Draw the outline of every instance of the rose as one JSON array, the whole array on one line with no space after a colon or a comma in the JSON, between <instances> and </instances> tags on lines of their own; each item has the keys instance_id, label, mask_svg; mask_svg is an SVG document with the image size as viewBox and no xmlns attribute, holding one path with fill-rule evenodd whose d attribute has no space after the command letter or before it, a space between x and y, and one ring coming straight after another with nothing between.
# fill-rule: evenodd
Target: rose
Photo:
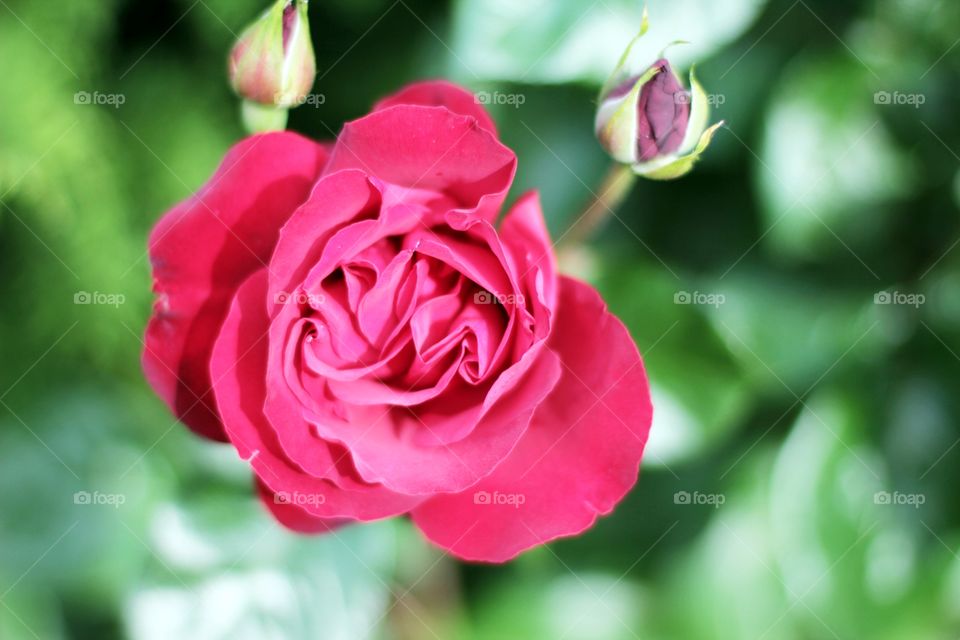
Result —
<instances>
[{"instance_id":1,"label":"rose","mask_svg":"<svg viewBox=\"0 0 960 640\"><path fill-rule=\"evenodd\" d=\"M627 331L589 286L556 273L552 248L535 192L521 197L498 227L494 224L515 172L515 155L498 141L492 120L469 92L444 82L415 84L377 105L372 114L348 124L331 148L288 132L249 137L231 150L207 186L163 217L149 239L158 302L147 330L144 366L148 381L182 421L202 435L231 442L252 467L264 502L280 522L300 532L322 532L338 525L407 513L430 540L465 560L504 561L541 542L583 531L611 510L635 482L651 419L649 392L641 359ZM476 504L476 493L518 496L517 504ZM296 493L324 497L302 505L272 498Z\"/></svg>"}]
</instances>

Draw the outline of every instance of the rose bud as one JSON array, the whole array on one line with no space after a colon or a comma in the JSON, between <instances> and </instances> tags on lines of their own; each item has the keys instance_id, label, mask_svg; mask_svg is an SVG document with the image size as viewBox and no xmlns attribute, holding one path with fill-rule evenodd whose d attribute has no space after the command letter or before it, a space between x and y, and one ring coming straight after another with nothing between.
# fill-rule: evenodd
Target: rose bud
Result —
<instances>
[{"instance_id":1,"label":"rose bud","mask_svg":"<svg viewBox=\"0 0 960 640\"><path fill-rule=\"evenodd\" d=\"M707 128L709 113L709 98L691 70L690 77L691 91L686 90L666 59L662 57L639 75L626 69L632 48L647 31L648 21L645 14L640 34L630 43L619 64L601 91L595 127L598 138L606 151L618 162L631 165L636 174L653 179L665 180L680 177L690 171L722 122Z\"/></svg>"},{"instance_id":2,"label":"rose bud","mask_svg":"<svg viewBox=\"0 0 960 640\"><path fill-rule=\"evenodd\" d=\"M263 115L268 119L251 128L258 130L273 128L285 128L286 110L301 103L311 90L316 74L316 63L309 29L307 0L277 0L274 5L244 31L232 50L229 59L229 78L234 91L245 100L244 109L245 120L250 124L249 116ZM272 112L280 122L280 127L270 127L269 116Z\"/></svg>"}]
</instances>

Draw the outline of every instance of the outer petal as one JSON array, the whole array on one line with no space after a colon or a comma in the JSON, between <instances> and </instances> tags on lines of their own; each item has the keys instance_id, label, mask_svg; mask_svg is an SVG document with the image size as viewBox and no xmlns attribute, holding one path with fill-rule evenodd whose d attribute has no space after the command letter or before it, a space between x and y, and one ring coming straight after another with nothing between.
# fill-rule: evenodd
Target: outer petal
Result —
<instances>
[{"instance_id":1,"label":"outer petal","mask_svg":"<svg viewBox=\"0 0 960 640\"><path fill-rule=\"evenodd\" d=\"M321 145L291 133L277 133L248 138L232 148L214 176L200 191L165 215L151 232L149 244L157 302L146 332L142 363L148 382L181 420L197 433L213 439L225 439L210 391L208 362L213 342L235 290L252 272L264 266L271 256L280 226L306 198L328 155Z\"/></svg>"},{"instance_id":2,"label":"outer petal","mask_svg":"<svg viewBox=\"0 0 960 640\"><path fill-rule=\"evenodd\" d=\"M395 105L378 111L345 125L339 137L327 168L327 172L353 168L362 170L384 181L409 189L425 189L439 192L453 199L460 207L459 211L479 215L491 221L495 219L512 182L516 167L516 157L473 117L455 114L446 108L411 105Z\"/></svg>"},{"instance_id":3,"label":"outer petal","mask_svg":"<svg viewBox=\"0 0 960 640\"><path fill-rule=\"evenodd\" d=\"M354 521L349 519L341 518L322 518L313 516L291 502L282 494L275 493L258 478L256 484L261 501L276 520L289 529L301 533L310 534L327 533Z\"/></svg>"},{"instance_id":4,"label":"outer petal","mask_svg":"<svg viewBox=\"0 0 960 640\"><path fill-rule=\"evenodd\" d=\"M535 415L527 432L508 458L490 475L463 493L433 497L412 512L413 520L431 541L465 560L503 562L530 548L559 537L577 534L592 526L598 515L607 514L635 483L652 417L649 388L640 356L623 323L610 314L597 293L590 286L562 277L557 323L548 345L563 359L564 371L560 382Z\"/></svg>"},{"instance_id":5,"label":"outer petal","mask_svg":"<svg viewBox=\"0 0 960 640\"><path fill-rule=\"evenodd\" d=\"M474 93L460 86L444 80L430 80L410 84L398 92L382 100L374 106L373 112L396 105L403 104L429 106L443 106L455 113L476 118L481 127L489 131L496 136L497 132L493 121Z\"/></svg>"},{"instance_id":6,"label":"outer petal","mask_svg":"<svg viewBox=\"0 0 960 640\"><path fill-rule=\"evenodd\" d=\"M249 461L260 481L272 492L283 492L295 498L291 501L312 517L370 520L404 513L420 502L421 498L395 494L378 485L362 483L352 477L344 467L349 467L349 454L338 454L324 441L315 438L310 444L318 465L326 468L327 476L320 478L308 474L285 455L277 440L276 429L302 429L306 426L299 420L286 424L271 424L265 417L262 409L266 393L267 363L267 310L264 304L267 288L266 271L261 271L250 278L241 286L225 320L211 357L211 371L218 408L223 418L226 433L242 458ZM297 496L306 496L307 500L296 500ZM284 515L290 515L288 509L281 509ZM283 523L297 528L281 517Z\"/></svg>"}]
</instances>

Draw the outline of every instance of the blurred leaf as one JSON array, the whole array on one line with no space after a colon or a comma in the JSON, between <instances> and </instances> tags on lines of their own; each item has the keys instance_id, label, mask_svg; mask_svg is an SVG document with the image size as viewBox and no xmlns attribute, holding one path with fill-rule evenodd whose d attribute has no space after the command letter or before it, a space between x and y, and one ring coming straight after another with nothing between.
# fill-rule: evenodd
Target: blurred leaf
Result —
<instances>
[{"instance_id":1,"label":"blurred leaf","mask_svg":"<svg viewBox=\"0 0 960 640\"><path fill-rule=\"evenodd\" d=\"M477 624L462 636L471 640L500 640L506 638L563 638L571 640L629 640L637 637L635 631L646 612L645 597L633 583L610 575L593 573L568 573L561 568L559 574L552 576L536 576L529 575L492 592L478 604L476 615Z\"/></svg>"},{"instance_id":2,"label":"blurred leaf","mask_svg":"<svg viewBox=\"0 0 960 640\"><path fill-rule=\"evenodd\" d=\"M511 201L528 191L536 189L540 194L546 219L554 240L559 239L593 195L593 191L609 165L609 160L595 139L592 127L594 92L571 86L545 87L487 87L485 94L520 97L516 105L495 105L491 107L504 143L514 149L520 159L516 179L511 191ZM557 109L558 104L566 105L564 109Z\"/></svg>"},{"instance_id":3,"label":"blurred leaf","mask_svg":"<svg viewBox=\"0 0 960 640\"><path fill-rule=\"evenodd\" d=\"M0 602L0 638L7 640L35 640L40 637L46 640L58 640L69 637L65 634L61 617L55 613L58 604L52 593L20 589L4 595ZM12 583L14 578L8 581L5 575L2 584Z\"/></svg>"},{"instance_id":4,"label":"blurred leaf","mask_svg":"<svg viewBox=\"0 0 960 640\"><path fill-rule=\"evenodd\" d=\"M657 621L672 631L670 637L710 637L716 628L733 637L771 637L797 640L815 637L866 637L899 640L923 637L946 637L949 627L939 582L920 559L926 535L920 521L928 512L908 505L884 504L877 491L896 489L883 482L883 467L874 450L864 442L866 411L848 396L820 394L809 400L786 440L771 460L770 438L758 441L751 456L738 465L708 530L683 560L675 564L662 595L665 612Z\"/></svg>"},{"instance_id":5,"label":"blurred leaf","mask_svg":"<svg viewBox=\"0 0 960 640\"><path fill-rule=\"evenodd\" d=\"M30 64L9 65L0 84L0 102L5 106L0 123L0 165L14 170L0 170L0 222L3 228L3 262L9 275L0 286L3 325L30 316L33 327L10 347L43 351L69 328L72 319L85 320L76 329L88 339L65 344L101 366L130 366L127 350L131 337L118 323L135 326L139 318L136 302L149 300L149 291L124 275L142 253L142 240L130 233L125 187L121 186L124 166L116 161L123 147L112 120L120 109L93 102L92 95L119 100L116 88L96 80L98 45L108 34L108 15L111 4L71 3L64 7L32 2L17 13L23 23L11 18L5 9L0 25L0 58L30 60ZM75 296L81 292L112 295L119 303L77 306ZM39 35L23 26L38 25Z\"/></svg>"},{"instance_id":6,"label":"blurred leaf","mask_svg":"<svg viewBox=\"0 0 960 640\"><path fill-rule=\"evenodd\" d=\"M953 192L954 200L956 205L960 210L960 171L958 171L954 179L953 184Z\"/></svg>"},{"instance_id":7,"label":"blurred leaf","mask_svg":"<svg viewBox=\"0 0 960 640\"><path fill-rule=\"evenodd\" d=\"M709 526L700 539L689 545L680 557L673 559L668 575L658 578L658 600L652 606L657 613L651 626L660 632L659 638L760 638L778 621L788 605L773 565L773 552L763 508L766 498L761 478L769 463L769 452L763 447L757 449L736 476L741 479L735 488L724 493L726 502L716 510ZM783 625L771 636L781 640L800 640ZM707 506L688 506L687 509L714 509Z\"/></svg>"},{"instance_id":8,"label":"blurred leaf","mask_svg":"<svg viewBox=\"0 0 960 640\"><path fill-rule=\"evenodd\" d=\"M344 528L323 536L300 536L282 529L254 498L214 494L164 506L156 511L147 544L155 553L151 568L153 576L131 594L125 607L129 636L137 640L176 638L204 640L279 639L317 637L350 640L373 637L388 604L395 546L394 524L389 522Z\"/></svg>"},{"instance_id":9,"label":"blurred leaf","mask_svg":"<svg viewBox=\"0 0 960 640\"><path fill-rule=\"evenodd\" d=\"M45 391L57 397L56 405L41 412L32 410L5 415L0 426L0 448L5 452L6 462L0 466L0 499L4 516L0 528L0 567L23 578L11 592L16 595L21 589L67 593L90 614L110 617L125 590L138 574L146 551L128 531L144 522L152 503L171 490L171 481L152 460L137 464L147 446L135 444L124 431L133 413L125 413L125 401L119 397L83 390L64 391L50 386Z\"/></svg>"},{"instance_id":10,"label":"blurred leaf","mask_svg":"<svg viewBox=\"0 0 960 640\"><path fill-rule=\"evenodd\" d=\"M802 396L812 385L839 368L843 369L860 359L881 353L885 346L885 331L873 303L874 293L834 292L767 274L741 271L704 286L709 290L724 294L724 303L708 317L747 373L751 383L779 395L785 392L792 399L794 394Z\"/></svg>"},{"instance_id":11,"label":"blurred leaf","mask_svg":"<svg viewBox=\"0 0 960 640\"><path fill-rule=\"evenodd\" d=\"M778 257L816 259L824 254L853 252L876 237L888 221L888 204L909 192L913 173L911 166L895 146L881 120L870 84L870 71L856 60L834 58L800 60L781 75L777 91L766 118L764 141L754 173L763 201L765 235L762 239Z\"/></svg>"},{"instance_id":12,"label":"blurred leaf","mask_svg":"<svg viewBox=\"0 0 960 640\"><path fill-rule=\"evenodd\" d=\"M639 30L644 3L634 0L608 0L599 3L588 0L517 2L510 0L458 0L455 4L453 48L457 53L457 63L451 66L466 78L533 83L582 81L599 84L606 80L626 46ZM661 50L675 40L682 39L692 43L671 50L670 58L679 68L703 59L747 29L766 4L764 0L649 0L650 30L635 49L636 60L652 64Z\"/></svg>"},{"instance_id":13,"label":"blurred leaf","mask_svg":"<svg viewBox=\"0 0 960 640\"><path fill-rule=\"evenodd\" d=\"M809 402L781 451L772 474L770 505L773 537L777 544L778 564L786 588L799 595L806 611L797 611L797 618L813 631L827 627L839 635L862 634L879 638L935 637L949 630L936 596L940 587L919 559L930 536L923 524L933 508L915 486L896 486L884 480L885 472L875 450L862 440L871 427L864 422L868 415L862 404L842 395L819 395ZM840 597L845 606L835 606Z\"/></svg>"},{"instance_id":14,"label":"blurred leaf","mask_svg":"<svg viewBox=\"0 0 960 640\"><path fill-rule=\"evenodd\" d=\"M745 407L747 389L742 370L708 321L717 310L692 304L685 298L698 290L695 284L678 280L662 269L613 262L604 266L598 285L613 312L625 322L639 347L653 386L654 420L646 464L670 463L702 452L712 446L716 446L735 424Z\"/></svg>"}]
</instances>

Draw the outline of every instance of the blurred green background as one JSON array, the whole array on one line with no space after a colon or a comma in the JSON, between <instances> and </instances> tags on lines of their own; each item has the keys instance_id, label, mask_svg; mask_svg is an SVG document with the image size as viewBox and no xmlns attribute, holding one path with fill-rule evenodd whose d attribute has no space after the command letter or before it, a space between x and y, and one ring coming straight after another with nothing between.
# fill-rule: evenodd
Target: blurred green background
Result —
<instances>
[{"instance_id":1,"label":"blurred green background","mask_svg":"<svg viewBox=\"0 0 960 640\"><path fill-rule=\"evenodd\" d=\"M586 248L564 257L566 269L594 282L637 339L653 382L657 417L639 483L614 514L583 535L538 549L505 566L470 566L440 555L403 519L350 528L322 538L301 538L282 531L252 499L249 473L230 447L203 443L178 424L147 388L139 370L140 339L152 300L144 237L162 212L201 185L242 132L223 68L234 35L266 4L260 0L72 1L0 0L0 558L0 638L260 639L265 638L548 640L800 639L943 640L960 637L960 247L960 2L946 0L651 0L650 52L679 37L693 43L670 50L678 67L694 63L727 124L692 176L673 183L642 182ZM571 226L608 166L591 133L596 90L639 24L640 0L315 0L310 11L318 62L317 98L291 115L291 128L324 139L408 80L446 76L489 95L523 96L492 108L503 137L520 158L516 192L539 187L555 238Z\"/></svg>"}]
</instances>

